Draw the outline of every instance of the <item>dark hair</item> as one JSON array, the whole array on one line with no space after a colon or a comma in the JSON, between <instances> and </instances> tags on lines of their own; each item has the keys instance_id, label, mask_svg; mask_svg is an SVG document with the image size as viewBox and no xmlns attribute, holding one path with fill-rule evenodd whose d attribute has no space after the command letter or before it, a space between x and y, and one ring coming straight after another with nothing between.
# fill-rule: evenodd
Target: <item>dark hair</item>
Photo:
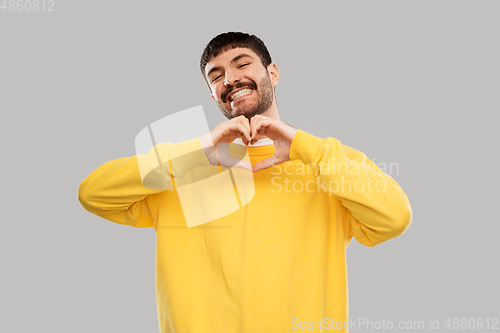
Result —
<instances>
[{"instance_id":1,"label":"dark hair","mask_svg":"<svg viewBox=\"0 0 500 333\"><path fill-rule=\"evenodd\" d=\"M200 69L204 78L205 78L205 68L207 64L211 59L224 52L238 47L249 48L258 55L262 63L265 68L272 63L271 57L268 50L263 41L256 36L240 32L228 32L220 34L212 39L205 48L202 54L200 62Z\"/></svg>"}]
</instances>

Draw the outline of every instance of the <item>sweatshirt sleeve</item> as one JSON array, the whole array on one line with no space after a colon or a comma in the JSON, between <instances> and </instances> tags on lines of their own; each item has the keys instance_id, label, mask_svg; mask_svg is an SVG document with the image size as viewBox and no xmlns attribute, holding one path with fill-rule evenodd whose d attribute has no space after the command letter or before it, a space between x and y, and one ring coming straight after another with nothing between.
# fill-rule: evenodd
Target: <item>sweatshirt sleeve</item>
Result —
<instances>
[{"instance_id":1,"label":"sweatshirt sleeve","mask_svg":"<svg viewBox=\"0 0 500 333\"><path fill-rule=\"evenodd\" d=\"M162 143L155 146L146 154L120 158L105 163L95 170L80 183L78 190L78 198L82 206L89 212L113 222L139 228L146 228L153 227L153 213L147 198L167 190L173 190L172 177L179 178L199 166L208 166L209 162L204 153L199 138L175 144L171 143Z\"/></svg>"},{"instance_id":2,"label":"sweatshirt sleeve","mask_svg":"<svg viewBox=\"0 0 500 333\"><path fill-rule=\"evenodd\" d=\"M410 225L412 218L412 212L410 204L406 195L396 181L385 173L362 153L347 146L342 145L340 141L331 137L322 139L299 129L291 144L289 156L291 160L297 159L310 166L322 185L322 189L336 196L346 209L344 213L344 222L348 237L353 236L361 243L367 246L374 246L402 234Z\"/></svg>"}]
</instances>

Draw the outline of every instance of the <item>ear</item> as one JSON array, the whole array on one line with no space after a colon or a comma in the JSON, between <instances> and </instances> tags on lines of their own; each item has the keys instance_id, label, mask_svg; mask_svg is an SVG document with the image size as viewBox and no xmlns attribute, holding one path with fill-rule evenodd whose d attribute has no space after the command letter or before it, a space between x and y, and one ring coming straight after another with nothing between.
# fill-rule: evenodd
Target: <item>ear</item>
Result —
<instances>
[{"instance_id":1,"label":"ear","mask_svg":"<svg viewBox=\"0 0 500 333\"><path fill-rule=\"evenodd\" d=\"M273 88L279 81L279 71L277 66L275 63L271 63L267 68L269 74L272 82Z\"/></svg>"}]
</instances>

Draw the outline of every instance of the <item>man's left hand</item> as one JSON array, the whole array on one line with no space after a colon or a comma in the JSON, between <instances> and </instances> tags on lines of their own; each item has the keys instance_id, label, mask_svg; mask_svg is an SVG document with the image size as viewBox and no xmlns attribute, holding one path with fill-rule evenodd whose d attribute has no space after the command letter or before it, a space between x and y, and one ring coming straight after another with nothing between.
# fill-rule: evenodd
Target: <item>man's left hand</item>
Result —
<instances>
[{"instance_id":1,"label":"man's left hand","mask_svg":"<svg viewBox=\"0 0 500 333\"><path fill-rule=\"evenodd\" d=\"M260 138L267 137L274 141L275 153L270 157L259 162L253 167L253 171L256 172L260 170L266 169L272 166L283 163L290 160L289 156L291 144L294 137L298 130L295 128L285 123L280 120L260 115L255 115L250 119L251 139L251 144L257 142Z\"/></svg>"}]
</instances>

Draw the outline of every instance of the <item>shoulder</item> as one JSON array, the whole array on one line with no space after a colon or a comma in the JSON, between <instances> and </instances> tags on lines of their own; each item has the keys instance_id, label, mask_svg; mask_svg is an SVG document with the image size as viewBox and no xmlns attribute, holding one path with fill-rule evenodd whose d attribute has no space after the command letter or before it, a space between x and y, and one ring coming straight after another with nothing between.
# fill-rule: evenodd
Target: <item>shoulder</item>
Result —
<instances>
[{"instance_id":1,"label":"shoulder","mask_svg":"<svg viewBox=\"0 0 500 333\"><path fill-rule=\"evenodd\" d=\"M362 159L366 158L366 155L362 152L349 146L342 144L342 146L344 153L345 157L351 159Z\"/></svg>"}]
</instances>

